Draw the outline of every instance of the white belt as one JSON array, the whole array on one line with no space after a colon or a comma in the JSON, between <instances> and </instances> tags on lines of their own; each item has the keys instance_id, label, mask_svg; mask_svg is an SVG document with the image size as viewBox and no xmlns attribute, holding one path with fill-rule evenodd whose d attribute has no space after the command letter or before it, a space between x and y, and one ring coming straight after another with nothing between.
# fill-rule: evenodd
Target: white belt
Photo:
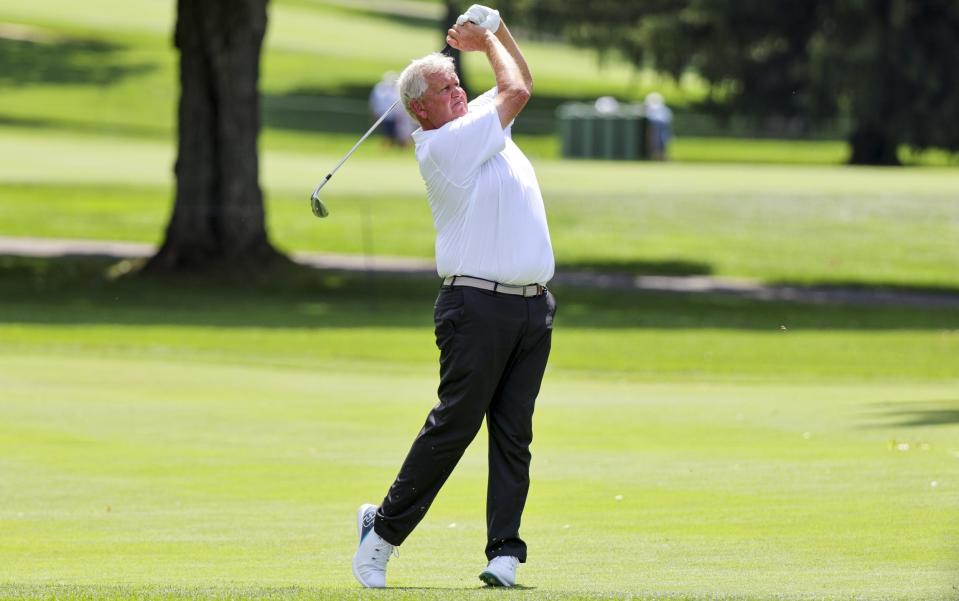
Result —
<instances>
[{"instance_id":1,"label":"white belt","mask_svg":"<svg viewBox=\"0 0 959 601\"><path fill-rule=\"evenodd\" d=\"M484 279L467 276L448 276L443 280L443 285L448 287L463 286L472 287L495 292L526 297L533 297L538 296L546 292L547 287L539 284L532 284L520 286L514 285L508 285Z\"/></svg>"}]
</instances>

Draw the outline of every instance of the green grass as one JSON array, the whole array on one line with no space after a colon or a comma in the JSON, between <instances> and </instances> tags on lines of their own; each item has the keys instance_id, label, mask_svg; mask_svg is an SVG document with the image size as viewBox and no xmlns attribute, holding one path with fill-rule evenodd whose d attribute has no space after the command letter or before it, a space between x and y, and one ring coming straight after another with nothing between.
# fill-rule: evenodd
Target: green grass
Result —
<instances>
[{"instance_id":1,"label":"green grass","mask_svg":"<svg viewBox=\"0 0 959 601\"><path fill-rule=\"evenodd\" d=\"M817 283L959 288L959 248L955 235L959 212L954 193L959 186L959 172L947 169L875 169L810 166L609 163L536 159L536 167L546 201L557 259L564 268L594 268L641 273L715 274L808 284ZM0 168L0 185L6 202L0 207L0 235L97 238L157 242L168 217L173 198L168 183L172 152L169 143L78 135L25 133L19 128L6 128L0 147L9 159ZM360 151L325 190L332 217L322 221L311 218L305 199L317 179L352 142L344 137L318 153L266 150L262 161L271 236L282 249L354 253L364 252L364 222L369 223L374 253L429 258L433 252L432 222L415 164L407 151L388 151L373 143Z\"/></svg>"},{"instance_id":2,"label":"green grass","mask_svg":"<svg viewBox=\"0 0 959 601\"><path fill-rule=\"evenodd\" d=\"M307 366L335 361L350 365L429 362L435 351L423 342L421 329L432 324L428 309L436 290L432 278L366 281L362 275L327 274L320 277L301 277L285 287L274 282L246 289L218 288L188 280L173 288L165 283L105 282L102 275L108 264L71 260L52 262L0 257L0 291L4 297L3 316L10 324L3 338L8 348L29 344L37 331L73 326L89 327L87 343L99 351L112 349L124 357L155 347L185 360L223 359L245 363L249 349L234 337L246 327L257 330L259 351L272 356L277 365ZM552 357L554 367L590 375L691 379L729 376L747 380L757 376L815 381L817 377L875 379L886 377L948 379L956 376L952 365L940 359L953 353L959 340L951 333L959 321L956 310L916 311L910 308L816 307L728 299L627 294L570 289L570 298L559 288L563 317L578 326L566 335L567 350ZM333 338L327 351L313 343L313 329L323 326ZM655 355L638 360L631 348L660 348ZM86 345L65 343L64 353L84 351ZM390 330L393 345L378 341L384 328ZM141 344L144 328L151 331L152 345ZM197 312L197 307L211 307L211 312ZM840 332L845 342L835 344Z\"/></svg>"},{"instance_id":3,"label":"green grass","mask_svg":"<svg viewBox=\"0 0 959 601\"><path fill-rule=\"evenodd\" d=\"M523 528L531 559L521 572L523 591L483 591L475 577L483 565L484 443L474 443L427 517L390 566L391 592L358 591L347 566L354 544L351 519L357 503L380 499L435 397L437 365L430 317L435 281L296 270L265 281L105 279L109 261L0 258L0 598L5 599L632 599L955 599L959 558L959 396L957 311L770 303L718 297L631 294L560 287L554 351L537 409L532 488ZM560 266L646 273L713 274L807 283L959 289L955 169L886 170L840 168L842 144L677 138L673 165L559 161L553 137L527 136L520 139L540 174ZM0 235L159 241L171 207L177 62L169 43L174 4L158 0L137 3L8 0L0 9L0 43L0 198ZM316 182L353 144L367 117L361 99L381 73L439 45L434 30L415 19L396 21L346 2L274 1L263 69L264 116L262 177L272 238L282 249L362 253L364 222L371 227L374 253L431 257L433 229L410 153L367 143L328 187L329 220L312 219L305 198ZM562 95L636 97L660 87L675 105L702 94L695 80L676 89L614 61L598 72L590 53L539 42L524 44L537 75L537 100L528 117L542 118ZM949 157L929 153L916 162L946 166Z\"/></svg>"},{"instance_id":4,"label":"green grass","mask_svg":"<svg viewBox=\"0 0 959 601\"><path fill-rule=\"evenodd\" d=\"M0 382L4 418L0 423L0 597L20 599L360 598L347 566L353 548L352 511L361 501L380 499L435 397L436 354L429 321L434 282L376 279L317 272L291 274L273 283L102 279L103 261L5 259L0 262ZM815 307L701 298L558 291L560 306L551 365L538 403L532 489L522 531L532 550L521 581L532 589L506 593L508 598L847 599L949 599L955 582L959 451L954 358L959 350L955 311ZM489 598L475 577L482 565L485 446L480 439L469 451L421 526L390 565L391 584L409 589L371 595L394 599Z\"/></svg>"},{"instance_id":5,"label":"green grass","mask_svg":"<svg viewBox=\"0 0 959 601\"><path fill-rule=\"evenodd\" d=\"M789 140L680 136L673 139L670 148L670 159L680 162L716 163L735 163L797 165L836 165L846 163L849 158L849 148L846 142L838 140ZM900 160L905 164L932 167L955 167L959 162L959 155L951 155L942 151L932 150L916 152L904 147L900 149Z\"/></svg>"},{"instance_id":6,"label":"green grass","mask_svg":"<svg viewBox=\"0 0 959 601\"><path fill-rule=\"evenodd\" d=\"M563 268L596 268L641 273L702 273L804 283L856 283L868 285L956 288L959 245L954 244L958 208L952 200L959 178L953 169L879 170L826 167L843 159L843 144L826 141L797 142L678 138L673 149L681 164L670 165L560 161L552 136L525 136L520 141L536 164L548 205L557 256ZM170 212L175 144L171 139L176 93L175 56L166 33L174 17L170 4L147 2L141 11L118 10L109 0L100 0L82 10L59 0L48 5L16 0L0 8L0 18L21 25L1 40L7 86L0 100L0 151L6 159L0 167L0 235L74 237L157 242ZM434 238L420 180L409 152L388 151L370 140L327 188L333 218L322 222L310 218L303 198L321 176L350 148L367 117L355 101L335 110L317 95L356 99L396 58L382 47L426 50L432 44L424 26L318 2L280 2L272 6L270 37L264 60L265 127L262 138L262 181L267 194L271 236L281 249L363 253L363 223L370 224L374 252L415 257L431 257ZM628 85L622 64L597 72L588 53L532 42L529 54L537 66L537 96L591 95L594 87ZM928 154L918 160L944 165L944 156ZM347 44L344 37L371 39L376 43ZM779 160L796 166L754 166Z\"/></svg>"}]
</instances>

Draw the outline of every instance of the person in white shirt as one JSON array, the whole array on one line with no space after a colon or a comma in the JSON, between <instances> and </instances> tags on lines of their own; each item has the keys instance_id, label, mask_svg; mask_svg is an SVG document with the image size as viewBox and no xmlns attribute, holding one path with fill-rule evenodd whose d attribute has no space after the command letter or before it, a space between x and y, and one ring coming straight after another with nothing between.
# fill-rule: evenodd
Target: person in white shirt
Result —
<instances>
[{"instance_id":1,"label":"person in white shirt","mask_svg":"<svg viewBox=\"0 0 959 601\"><path fill-rule=\"evenodd\" d=\"M668 152L668 146L671 134L672 111L667 107L661 94L653 92L646 96L643 104L648 126L647 132L649 155L653 160L666 160Z\"/></svg>"},{"instance_id":2,"label":"person in white shirt","mask_svg":"<svg viewBox=\"0 0 959 601\"><path fill-rule=\"evenodd\" d=\"M385 73L379 82L375 85L370 94L369 103L371 121L375 121L392 108L399 99L399 91L397 85L398 75L394 72L390 71ZM413 121L405 111L393 110L384 119L380 125L380 131L387 145L392 146L406 147L410 140L411 133L415 128Z\"/></svg>"},{"instance_id":3,"label":"person in white shirt","mask_svg":"<svg viewBox=\"0 0 959 601\"><path fill-rule=\"evenodd\" d=\"M469 103L458 81L452 59L437 53L412 61L399 78L402 105L421 126L413 134L416 155L436 229L436 263L443 282L434 309L436 343L440 350L439 402L430 413L381 505L364 504L358 512L359 546L353 560L353 573L364 587L383 587L389 554L414 530L486 418L489 440L489 470L487 500L487 566L479 578L491 586L515 585L517 564L526 561L527 546L518 533L528 491L533 409L548 359L556 303L546 285L554 274L554 260L542 196L532 165L511 139L511 125L526 105L532 90L532 76L519 48L496 10L474 4L448 32L448 44L464 52L485 52L494 73L497 86Z\"/></svg>"},{"instance_id":4,"label":"person in white shirt","mask_svg":"<svg viewBox=\"0 0 959 601\"><path fill-rule=\"evenodd\" d=\"M376 121L387 111L391 109L399 97L397 86L397 74L393 72L386 72L381 79L372 89L369 100L369 104L371 121ZM396 119L397 112L393 111L380 123L380 131L388 145L392 145L397 142Z\"/></svg>"}]
</instances>

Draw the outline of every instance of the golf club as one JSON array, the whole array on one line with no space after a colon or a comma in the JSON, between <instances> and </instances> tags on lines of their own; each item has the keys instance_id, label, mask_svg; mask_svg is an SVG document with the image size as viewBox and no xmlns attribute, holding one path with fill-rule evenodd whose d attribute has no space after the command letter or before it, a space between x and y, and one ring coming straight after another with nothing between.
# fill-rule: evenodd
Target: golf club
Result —
<instances>
[{"instance_id":1,"label":"golf club","mask_svg":"<svg viewBox=\"0 0 959 601\"><path fill-rule=\"evenodd\" d=\"M387 117L400 102L400 100L396 100L379 118L348 152L325 177L315 188L311 196L311 206L313 214L319 218L325 218L329 214L328 210L320 198L320 191L336 172L350 157L357 149ZM448 43L440 53L448 56L451 48Z\"/></svg>"}]
</instances>

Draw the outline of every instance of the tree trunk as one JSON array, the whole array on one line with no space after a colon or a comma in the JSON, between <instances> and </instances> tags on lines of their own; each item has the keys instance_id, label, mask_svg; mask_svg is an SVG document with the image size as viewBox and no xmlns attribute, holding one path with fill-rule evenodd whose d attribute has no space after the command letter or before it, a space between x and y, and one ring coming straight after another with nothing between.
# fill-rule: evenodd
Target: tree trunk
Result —
<instances>
[{"instance_id":1,"label":"tree trunk","mask_svg":"<svg viewBox=\"0 0 959 601\"><path fill-rule=\"evenodd\" d=\"M179 105L178 153L175 168L177 182L175 203L163 246L144 268L149 271L230 269L239 270L271 263L282 257L272 246L266 233L263 197L258 178L259 93L258 88L260 55L267 23L266 0L178 0L175 45L179 49L181 94Z\"/></svg>"},{"instance_id":2,"label":"tree trunk","mask_svg":"<svg viewBox=\"0 0 959 601\"><path fill-rule=\"evenodd\" d=\"M850 137L849 142L851 149L850 164L857 165L897 166L901 164L898 159L897 150L898 144L894 138L876 128L866 128L857 128Z\"/></svg>"},{"instance_id":3,"label":"tree trunk","mask_svg":"<svg viewBox=\"0 0 959 601\"><path fill-rule=\"evenodd\" d=\"M862 65L863 75L870 84L861 91L858 98L853 104L853 117L855 125L849 140L851 148L850 164L863 165L895 166L900 164L897 151L901 134L897 134L896 117L897 112L896 99L898 83L895 76L896 68L892 55L892 0L876 0L871 6L873 18L877 19L873 50L874 56L871 64Z\"/></svg>"},{"instance_id":4,"label":"tree trunk","mask_svg":"<svg viewBox=\"0 0 959 601\"><path fill-rule=\"evenodd\" d=\"M447 31L455 24L457 19L461 13L456 0L445 0L446 13L442 23L442 37L443 43L441 47L446 44ZM455 48L451 48L449 54L454 60L456 73L461 85L468 98L472 96L462 65L461 56L461 52Z\"/></svg>"}]
</instances>

